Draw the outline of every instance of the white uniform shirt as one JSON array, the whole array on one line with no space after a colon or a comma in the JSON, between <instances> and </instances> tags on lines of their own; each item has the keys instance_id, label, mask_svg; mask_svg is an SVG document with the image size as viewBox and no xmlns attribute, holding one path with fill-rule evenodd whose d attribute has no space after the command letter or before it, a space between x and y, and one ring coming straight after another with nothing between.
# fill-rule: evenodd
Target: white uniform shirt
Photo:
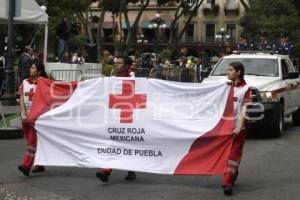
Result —
<instances>
[{"instance_id":1,"label":"white uniform shirt","mask_svg":"<svg viewBox=\"0 0 300 200\"><path fill-rule=\"evenodd\" d=\"M34 95L37 83L37 81L35 81L31 78L30 78L23 80L22 85L20 87L20 94L23 95L24 99L24 103L27 114L29 114L31 108Z\"/></svg>"},{"instance_id":2,"label":"white uniform shirt","mask_svg":"<svg viewBox=\"0 0 300 200\"><path fill-rule=\"evenodd\" d=\"M244 84L238 84L238 86L234 86L234 126L236 129L237 124L241 111L241 109L245 101L249 101L250 97L250 87L248 85Z\"/></svg>"}]
</instances>

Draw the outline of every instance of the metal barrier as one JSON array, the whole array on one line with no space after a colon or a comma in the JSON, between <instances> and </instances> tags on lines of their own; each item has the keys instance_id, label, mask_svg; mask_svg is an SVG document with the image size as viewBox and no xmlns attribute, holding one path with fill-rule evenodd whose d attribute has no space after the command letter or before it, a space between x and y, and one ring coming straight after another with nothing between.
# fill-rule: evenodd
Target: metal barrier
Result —
<instances>
[{"instance_id":1,"label":"metal barrier","mask_svg":"<svg viewBox=\"0 0 300 200\"><path fill-rule=\"evenodd\" d=\"M52 70L51 73L52 77L56 80L64 81L68 82L77 81L81 81L83 80L82 71L80 70Z\"/></svg>"},{"instance_id":2,"label":"metal barrier","mask_svg":"<svg viewBox=\"0 0 300 200\"><path fill-rule=\"evenodd\" d=\"M148 77L150 72L150 68L139 68L135 69L135 77Z\"/></svg>"},{"instance_id":3,"label":"metal barrier","mask_svg":"<svg viewBox=\"0 0 300 200\"><path fill-rule=\"evenodd\" d=\"M173 81L182 82L201 82L203 78L201 76L204 71L201 73L201 69L195 68L197 69L180 68L177 66L172 66L170 67L158 67L150 69L151 68L139 68L135 69L135 77L145 77L154 78ZM114 76L115 70L113 67L108 74L102 74L102 69L86 69L83 74L81 70L51 70L52 75L55 80L68 81L66 82L75 81L79 81L91 79L100 77L109 76Z\"/></svg>"},{"instance_id":4,"label":"metal barrier","mask_svg":"<svg viewBox=\"0 0 300 200\"><path fill-rule=\"evenodd\" d=\"M163 73L163 68L162 68L154 67L156 68L152 68L149 75L150 78L165 79L166 79L166 78Z\"/></svg>"},{"instance_id":5,"label":"metal barrier","mask_svg":"<svg viewBox=\"0 0 300 200\"><path fill-rule=\"evenodd\" d=\"M194 69L182 68L180 70L180 81L183 82L198 82L201 80L198 78L199 74L199 73L196 72L198 71Z\"/></svg>"},{"instance_id":6,"label":"metal barrier","mask_svg":"<svg viewBox=\"0 0 300 200\"><path fill-rule=\"evenodd\" d=\"M181 82L179 81L181 81L180 72L180 68L178 67L172 66L174 67L164 68L163 69L163 76L167 77L166 78L166 80L175 81Z\"/></svg>"},{"instance_id":7,"label":"metal barrier","mask_svg":"<svg viewBox=\"0 0 300 200\"><path fill-rule=\"evenodd\" d=\"M86 80L96 78L105 76L102 74L102 73L101 69L86 69L83 75L83 80Z\"/></svg>"}]
</instances>

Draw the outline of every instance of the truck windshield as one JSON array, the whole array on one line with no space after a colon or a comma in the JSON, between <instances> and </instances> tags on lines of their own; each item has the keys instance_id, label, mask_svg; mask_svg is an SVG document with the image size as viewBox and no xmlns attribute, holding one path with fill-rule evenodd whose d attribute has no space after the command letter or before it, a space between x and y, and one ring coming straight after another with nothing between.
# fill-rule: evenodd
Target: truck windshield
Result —
<instances>
[{"instance_id":1,"label":"truck windshield","mask_svg":"<svg viewBox=\"0 0 300 200\"><path fill-rule=\"evenodd\" d=\"M226 75L229 64L233 62L240 62L244 65L245 69L245 75L265 76L276 77L278 76L278 68L277 61L276 59L272 59L252 58L253 59L245 58L232 58L228 59L222 59L217 65L214 69L211 75L214 76L219 76Z\"/></svg>"}]
</instances>

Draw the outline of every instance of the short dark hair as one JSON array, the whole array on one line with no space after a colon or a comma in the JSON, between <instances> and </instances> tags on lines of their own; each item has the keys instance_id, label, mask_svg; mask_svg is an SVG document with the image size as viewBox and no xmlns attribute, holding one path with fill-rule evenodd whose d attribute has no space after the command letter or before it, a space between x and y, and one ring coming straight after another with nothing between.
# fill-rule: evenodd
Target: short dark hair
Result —
<instances>
[{"instance_id":1,"label":"short dark hair","mask_svg":"<svg viewBox=\"0 0 300 200\"><path fill-rule=\"evenodd\" d=\"M260 35L262 37L268 37L268 33L266 31L262 31Z\"/></svg>"},{"instance_id":2,"label":"short dark hair","mask_svg":"<svg viewBox=\"0 0 300 200\"><path fill-rule=\"evenodd\" d=\"M132 64L132 59L130 57L126 56L121 56L117 58L123 59L125 65L127 65L131 66Z\"/></svg>"},{"instance_id":3,"label":"short dark hair","mask_svg":"<svg viewBox=\"0 0 300 200\"><path fill-rule=\"evenodd\" d=\"M288 33L284 31L285 32L281 32L280 34L280 37L288 37Z\"/></svg>"},{"instance_id":4,"label":"short dark hair","mask_svg":"<svg viewBox=\"0 0 300 200\"><path fill-rule=\"evenodd\" d=\"M248 39L248 35L244 34L246 33L241 33L240 38L243 38L247 40Z\"/></svg>"},{"instance_id":5,"label":"short dark hair","mask_svg":"<svg viewBox=\"0 0 300 200\"><path fill-rule=\"evenodd\" d=\"M231 66L237 71L240 71L239 78L241 80L245 81L244 78L245 71L244 66L241 62L233 62L228 65Z\"/></svg>"}]
</instances>

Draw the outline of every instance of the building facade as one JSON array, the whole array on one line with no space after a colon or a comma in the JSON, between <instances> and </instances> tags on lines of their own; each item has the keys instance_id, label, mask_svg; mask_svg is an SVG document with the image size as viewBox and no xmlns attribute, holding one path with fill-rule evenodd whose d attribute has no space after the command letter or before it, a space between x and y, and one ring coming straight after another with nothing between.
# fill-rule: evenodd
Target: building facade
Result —
<instances>
[{"instance_id":1,"label":"building facade","mask_svg":"<svg viewBox=\"0 0 300 200\"><path fill-rule=\"evenodd\" d=\"M239 36L242 30L239 24L240 19L245 13L245 9L239 0L204 0L197 13L190 22L180 42L180 46L187 46L195 49L199 51L207 51L213 48L215 52L221 49L219 48L229 47L234 48L239 40ZM167 43L170 35L170 24L174 18L174 14L177 8L177 4L172 2L163 6L157 6L157 1L151 1L149 5L143 13L140 20L139 29L135 34L135 43L146 46L158 42L162 46ZM127 28L124 19L112 19L112 13L106 13L103 27L103 31L106 43L115 40L119 41L125 39L127 32ZM129 4L128 9L129 20L132 24L135 19L139 10L139 4ZM164 27L157 33L155 28L151 27L151 23L155 17L157 12L164 23ZM178 22L177 31L181 30L187 22L188 18L188 15L183 15ZM100 11L97 7L97 1L90 7L91 15L95 15L100 16ZM189 4L193 4L196 0L187 0ZM114 38L111 38L112 34L112 29L114 29Z\"/></svg>"},{"instance_id":2,"label":"building facade","mask_svg":"<svg viewBox=\"0 0 300 200\"><path fill-rule=\"evenodd\" d=\"M228 42L234 43L238 42L239 38L239 33L241 32L241 28L239 25L240 18L245 14L245 10L239 0L205 0L201 6L198 11L198 14L192 20L185 35L184 42L196 42L207 43L216 42L216 35L223 27L229 36ZM183 17L180 22L180 26L183 26L186 22L187 18Z\"/></svg>"}]
</instances>

